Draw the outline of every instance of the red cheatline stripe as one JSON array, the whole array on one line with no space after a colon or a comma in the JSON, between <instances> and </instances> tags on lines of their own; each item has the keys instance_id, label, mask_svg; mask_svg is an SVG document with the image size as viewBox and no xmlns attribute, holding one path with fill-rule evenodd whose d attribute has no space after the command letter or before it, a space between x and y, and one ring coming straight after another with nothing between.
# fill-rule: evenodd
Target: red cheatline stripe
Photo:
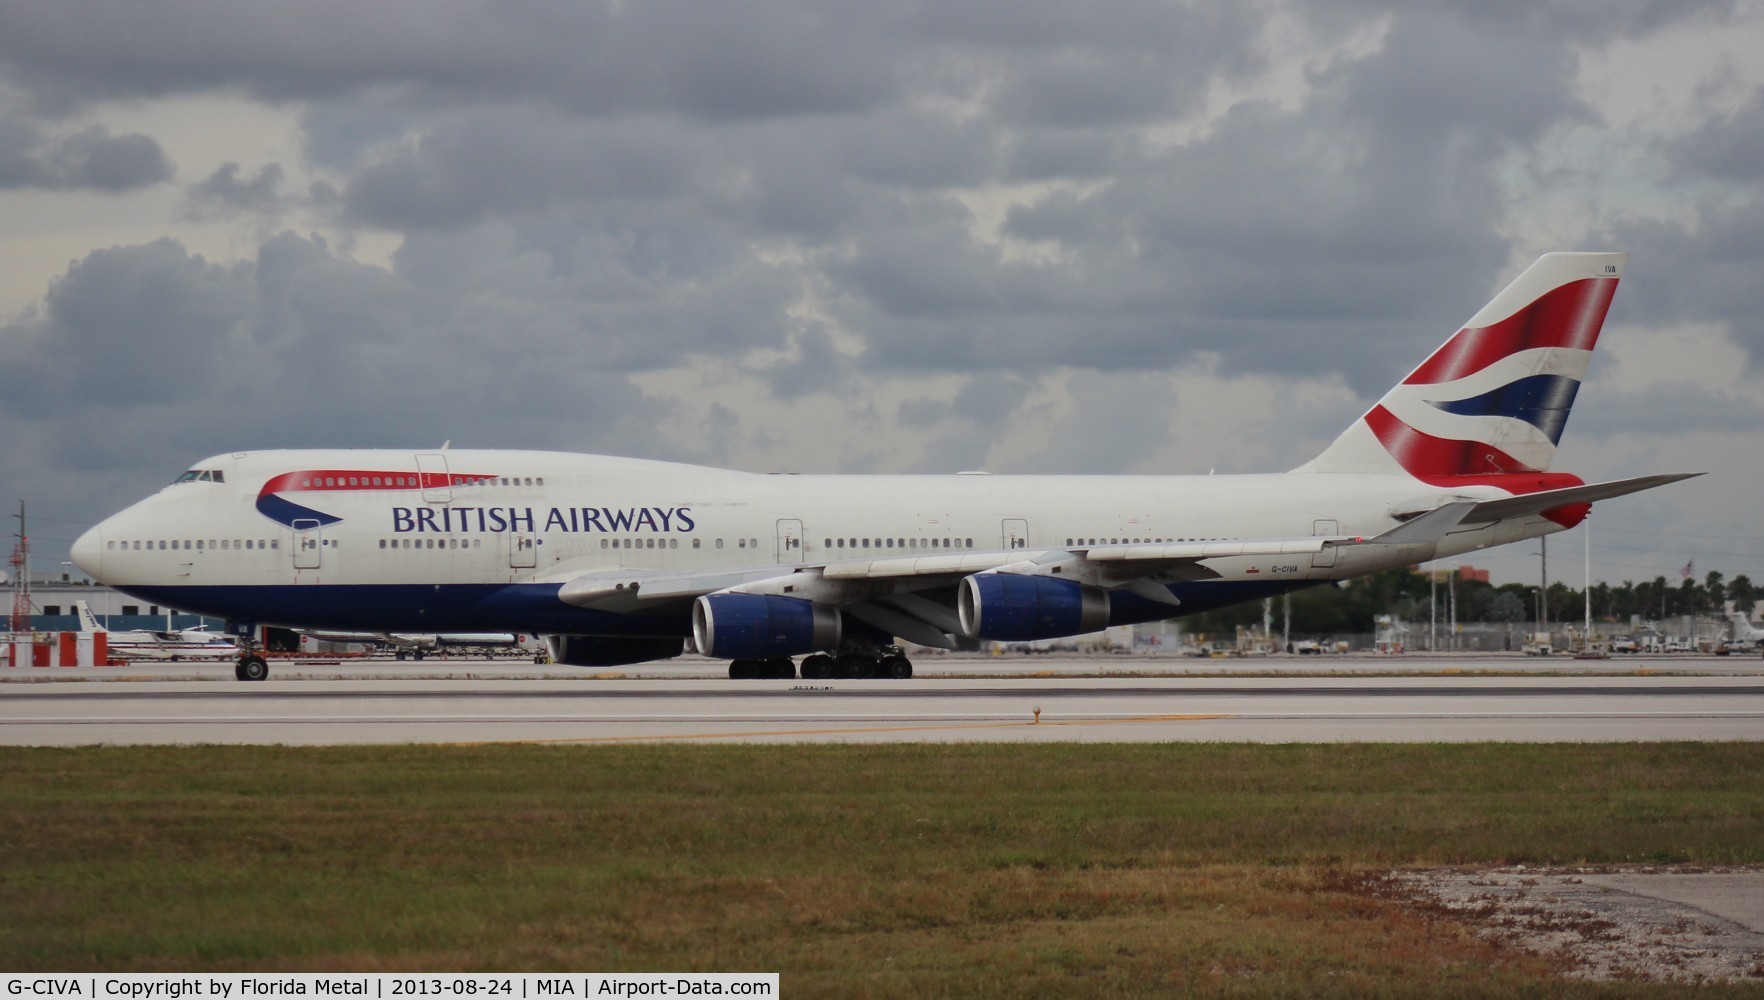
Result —
<instances>
[{"instance_id":1,"label":"red cheatline stripe","mask_svg":"<svg viewBox=\"0 0 1764 1000\"><path fill-rule=\"evenodd\" d=\"M1582 485L1584 480L1570 473L1552 473L1530 468L1494 446L1478 441L1438 438L1411 427L1382 406L1376 406L1363 418L1380 442L1405 471L1419 480L1437 486L1493 485L1515 495Z\"/></svg>"},{"instance_id":2,"label":"red cheatline stripe","mask_svg":"<svg viewBox=\"0 0 1764 1000\"><path fill-rule=\"evenodd\" d=\"M359 470L308 470L283 474L269 480L260 491L260 495L285 492L426 489L469 485L496 477L473 474L453 474Z\"/></svg>"},{"instance_id":3,"label":"red cheatline stripe","mask_svg":"<svg viewBox=\"0 0 1764 1000\"><path fill-rule=\"evenodd\" d=\"M1381 405L1377 405L1363 418L1386 449L1408 473L1416 477L1477 475L1540 471L1529 467L1499 449L1480 441L1438 438L1409 426Z\"/></svg>"},{"instance_id":4,"label":"red cheatline stripe","mask_svg":"<svg viewBox=\"0 0 1764 1000\"><path fill-rule=\"evenodd\" d=\"M1554 288L1510 317L1488 327L1462 329L1407 378L1403 384L1435 384L1463 378L1517 352L1529 349L1552 347L1593 350L1618 281L1614 278L1587 278Z\"/></svg>"}]
</instances>

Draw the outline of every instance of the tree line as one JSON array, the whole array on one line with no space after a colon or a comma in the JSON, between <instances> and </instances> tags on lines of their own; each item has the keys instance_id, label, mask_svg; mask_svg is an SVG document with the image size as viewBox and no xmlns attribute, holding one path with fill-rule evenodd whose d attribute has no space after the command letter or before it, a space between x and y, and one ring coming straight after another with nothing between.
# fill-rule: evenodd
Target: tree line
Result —
<instances>
[{"instance_id":1,"label":"tree line","mask_svg":"<svg viewBox=\"0 0 1764 1000\"><path fill-rule=\"evenodd\" d=\"M1451 593L1455 585L1458 621L1515 624L1538 621L1540 611L1537 585L1518 583L1493 584L1459 579L1453 585L1443 573L1435 583L1424 573L1405 567L1356 578L1337 586L1324 585L1290 594L1291 632L1310 636L1375 632L1374 616L1392 613L1410 624L1430 620L1430 588L1439 622L1449 621ZM1702 577L1686 576L1673 583L1664 574L1651 581L1595 584L1590 590L1594 621L1626 623L1635 615L1646 621L1693 614L1719 614L1727 601L1749 614L1754 600L1764 596L1743 573L1728 580L1713 570ZM1260 624L1263 614L1261 601L1253 601L1184 619L1184 630L1200 633L1231 633L1239 626ZM1546 617L1550 622L1581 622L1585 613L1585 591L1557 581L1548 587ZM1281 622L1280 601L1275 599L1275 629Z\"/></svg>"}]
</instances>

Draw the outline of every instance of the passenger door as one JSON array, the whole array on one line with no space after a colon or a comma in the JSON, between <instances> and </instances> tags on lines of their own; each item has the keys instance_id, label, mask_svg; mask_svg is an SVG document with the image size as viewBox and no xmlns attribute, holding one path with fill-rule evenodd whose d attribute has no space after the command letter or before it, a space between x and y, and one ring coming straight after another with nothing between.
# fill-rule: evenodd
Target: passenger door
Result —
<instances>
[{"instance_id":1,"label":"passenger door","mask_svg":"<svg viewBox=\"0 0 1764 1000\"><path fill-rule=\"evenodd\" d=\"M535 568L537 563L537 537L528 533L509 533L509 567L518 569Z\"/></svg>"},{"instance_id":2,"label":"passenger door","mask_svg":"<svg viewBox=\"0 0 1764 1000\"><path fill-rule=\"evenodd\" d=\"M1334 568L1336 557L1336 549L1332 547L1325 547L1313 554L1312 561L1313 568ZM1320 537L1334 536L1339 534L1339 526L1337 521L1333 519L1318 519L1313 522L1313 537Z\"/></svg>"},{"instance_id":3,"label":"passenger door","mask_svg":"<svg viewBox=\"0 0 1764 1000\"><path fill-rule=\"evenodd\" d=\"M438 453L420 453L415 456L424 501L433 504L446 504L451 502L451 475L445 455Z\"/></svg>"},{"instance_id":4,"label":"passenger door","mask_svg":"<svg viewBox=\"0 0 1764 1000\"><path fill-rule=\"evenodd\" d=\"M776 522L776 561L781 564L801 564L805 558L803 547L803 525L799 519L781 519Z\"/></svg>"},{"instance_id":5,"label":"passenger door","mask_svg":"<svg viewBox=\"0 0 1764 1000\"><path fill-rule=\"evenodd\" d=\"M296 570L317 569L321 567L323 542L321 522L315 519L296 519L291 522L292 531L291 546L293 566Z\"/></svg>"}]
</instances>

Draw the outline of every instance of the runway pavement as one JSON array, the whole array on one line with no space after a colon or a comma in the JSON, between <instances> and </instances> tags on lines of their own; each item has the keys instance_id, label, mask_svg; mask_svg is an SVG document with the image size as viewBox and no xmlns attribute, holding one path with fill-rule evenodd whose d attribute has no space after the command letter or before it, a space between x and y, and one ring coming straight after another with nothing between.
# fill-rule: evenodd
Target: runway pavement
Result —
<instances>
[{"instance_id":1,"label":"runway pavement","mask_svg":"<svg viewBox=\"0 0 1764 1000\"><path fill-rule=\"evenodd\" d=\"M361 661L277 662L267 683L233 681L230 666L175 664L82 670L29 668L0 671L0 745L241 743L278 744L545 742L588 744L626 742L1249 741L1254 742L1764 740L1764 665L1756 658L1582 661L1549 658L1399 657L1289 657L1233 661L1133 658L959 657L920 660L918 677L907 681L728 681L716 662L691 660L636 669L588 670L506 661Z\"/></svg>"}]
</instances>

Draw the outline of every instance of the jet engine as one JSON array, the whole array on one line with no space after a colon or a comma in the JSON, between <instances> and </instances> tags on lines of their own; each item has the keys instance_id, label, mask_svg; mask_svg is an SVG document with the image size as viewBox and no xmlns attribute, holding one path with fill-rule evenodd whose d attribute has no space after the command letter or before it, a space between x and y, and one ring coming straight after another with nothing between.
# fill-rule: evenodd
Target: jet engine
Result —
<instances>
[{"instance_id":1,"label":"jet engine","mask_svg":"<svg viewBox=\"0 0 1764 1000\"><path fill-rule=\"evenodd\" d=\"M1109 594L1104 590L1067 580L999 573L983 573L964 577L959 588L958 609L961 628L970 637L989 640L1024 641L1062 637L1101 630L1108 624L1110 612Z\"/></svg>"},{"instance_id":2,"label":"jet engine","mask_svg":"<svg viewBox=\"0 0 1764 1000\"><path fill-rule=\"evenodd\" d=\"M836 609L796 598L738 593L716 593L699 597L693 606L692 625L696 648L705 656L734 659L764 659L837 648L841 637L841 616Z\"/></svg>"}]
</instances>

